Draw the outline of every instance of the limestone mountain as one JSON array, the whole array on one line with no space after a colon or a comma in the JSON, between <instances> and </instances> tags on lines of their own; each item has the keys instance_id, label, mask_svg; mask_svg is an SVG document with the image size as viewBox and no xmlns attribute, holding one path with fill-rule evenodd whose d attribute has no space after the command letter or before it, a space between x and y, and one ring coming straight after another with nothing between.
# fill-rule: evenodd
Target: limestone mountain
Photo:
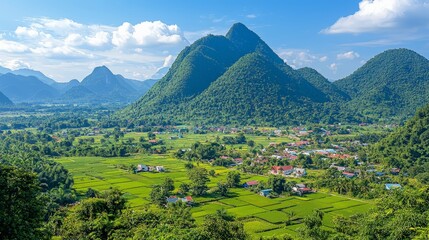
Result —
<instances>
[{"instance_id":1,"label":"limestone mountain","mask_svg":"<svg viewBox=\"0 0 429 240\"><path fill-rule=\"evenodd\" d=\"M324 116L316 115L321 105L330 103L330 97L305 79L300 73L284 63L261 38L242 24L238 23L233 25L225 36L219 36L209 35L195 42L181 52L164 78L154 85L141 99L117 115L135 120L141 123L148 122L168 123L186 122L222 124L281 124L314 120Z\"/></svg>"},{"instance_id":2,"label":"limestone mountain","mask_svg":"<svg viewBox=\"0 0 429 240\"><path fill-rule=\"evenodd\" d=\"M413 51L406 49L393 49L384 52L375 56L349 76L333 83L339 88L351 96L352 100L347 104L350 109L375 118L398 116L410 116L415 113L417 109L429 103L429 60Z\"/></svg>"}]
</instances>

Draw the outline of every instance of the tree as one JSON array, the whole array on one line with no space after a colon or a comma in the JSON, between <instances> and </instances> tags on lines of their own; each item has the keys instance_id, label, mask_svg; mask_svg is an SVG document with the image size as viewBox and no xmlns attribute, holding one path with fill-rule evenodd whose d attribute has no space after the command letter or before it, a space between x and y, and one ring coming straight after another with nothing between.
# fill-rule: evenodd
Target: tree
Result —
<instances>
[{"instance_id":1,"label":"tree","mask_svg":"<svg viewBox=\"0 0 429 240\"><path fill-rule=\"evenodd\" d=\"M204 222L201 227L202 239L215 240L232 240L230 239L239 240L243 240L248 238L244 230L242 223L235 221L234 217L227 214L225 210L219 210L214 214L210 214L205 217Z\"/></svg>"},{"instance_id":2,"label":"tree","mask_svg":"<svg viewBox=\"0 0 429 240\"><path fill-rule=\"evenodd\" d=\"M209 171L209 175L212 177L216 176L215 175L215 170L212 169Z\"/></svg>"},{"instance_id":3,"label":"tree","mask_svg":"<svg viewBox=\"0 0 429 240\"><path fill-rule=\"evenodd\" d=\"M207 184L209 181L207 170L204 168L196 167L188 171L189 178L191 182L190 184L190 188L193 193L194 194L198 196L205 194L205 193L208 189Z\"/></svg>"},{"instance_id":4,"label":"tree","mask_svg":"<svg viewBox=\"0 0 429 240\"><path fill-rule=\"evenodd\" d=\"M185 162L185 169L189 170L195 167L191 162L187 162L186 164Z\"/></svg>"},{"instance_id":5,"label":"tree","mask_svg":"<svg viewBox=\"0 0 429 240\"><path fill-rule=\"evenodd\" d=\"M179 187L179 192L182 194L186 194L190 189L189 184L185 183L181 183L181 185Z\"/></svg>"},{"instance_id":6,"label":"tree","mask_svg":"<svg viewBox=\"0 0 429 240\"><path fill-rule=\"evenodd\" d=\"M235 171L229 171L227 175L227 186L230 187L235 187L239 186L241 180L241 176L239 172Z\"/></svg>"},{"instance_id":7,"label":"tree","mask_svg":"<svg viewBox=\"0 0 429 240\"><path fill-rule=\"evenodd\" d=\"M255 145L255 144L254 140L249 140L248 139L247 144L249 147L254 147Z\"/></svg>"},{"instance_id":8,"label":"tree","mask_svg":"<svg viewBox=\"0 0 429 240\"><path fill-rule=\"evenodd\" d=\"M286 227L287 226L291 224L291 223L294 219L296 217L296 213L293 211L288 211L287 213L286 211L287 219L285 222Z\"/></svg>"},{"instance_id":9,"label":"tree","mask_svg":"<svg viewBox=\"0 0 429 240\"><path fill-rule=\"evenodd\" d=\"M312 214L304 218L303 222L304 226L298 229L299 235L304 239L312 239L316 240L323 239L327 239L329 234L326 230L321 229L324 214L323 212L319 210L315 210Z\"/></svg>"},{"instance_id":10,"label":"tree","mask_svg":"<svg viewBox=\"0 0 429 240\"><path fill-rule=\"evenodd\" d=\"M168 197L169 193L166 188L161 185L154 185L152 189L150 195L150 199L152 203L158 205L158 206L162 206L166 204L166 198Z\"/></svg>"},{"instance_id":11,"label":"tree","mask_svg":"<svg viewBox=\"0 0 429 240\"><path fill-rule=\"evenodd\" d=\"M287 187L286 183L286 179L284 177L277 175L270 175L268 180L268 184L269 188L273 189L274 192L278 194L281 194Z\"/></svg>"},{"instance_id":12,"label":"tree","mask_svg":"<svg viewBox=\"0 0 429 240\"><path fill-rule=\"evenodd\" d=\"M44 210L47 202L41 198L41 192L37 178L35 174L27 172L17 168L0 164L0 239L44 239L49 237L44 236L40 229L43 223Z\"/></svg>"},{"instance_id":13,"label":"tree","mask_svg":"<svg viewBox=\"0 0 429 240\"><path fill-rule=\"evenodd\" d=\"M218 193L222 196L227 196L228 192L228 184L224 182L218 182L217 185L218 189Z\"/></svg>"},{"instance_id":14,"label":"tree","mask_svg":"<svg viewBox=\"0 0 429 240\"><path fill-rule=\"evenodd\" d=\"M98 196L99 194L97 191L91 188L88 188L88 189L85 195L87 198L93 198Z\"/></svg>"},{"instance_id":15,"label":"tree","mask_svg":"<svg viewBox=\"0 0 429 240\"><path fill-rule=\"evenodd\" d=\"M162 185L166 190L166 191L170 192L174 190L175 189L174 185L174 181L171 178L167 177L164 180L164 181Z\"/></svg>"}]
</instances>

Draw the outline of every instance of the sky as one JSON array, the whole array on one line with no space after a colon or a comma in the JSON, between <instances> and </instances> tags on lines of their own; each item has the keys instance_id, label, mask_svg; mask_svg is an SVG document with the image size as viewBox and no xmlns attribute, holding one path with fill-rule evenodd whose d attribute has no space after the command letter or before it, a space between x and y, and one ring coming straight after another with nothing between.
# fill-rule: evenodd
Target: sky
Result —
<instances>
[{"instance_id":1,"label":"sky","mask_svg":"<svg viewBox=\"0 0 429 240\"><path fill-rule=\"evenodd\" d=\"M142 80L150 78L161 68L170 66L182 49L208 34L224 35L233 23L240 22L256 33L288 64L294 68L313 67L330 80L340 79L350 74L378 53L394 48L409 48L429 59L429 0L265 0L207 0L203 1L191 0L172 1L160 0L153 1L139 0L44 0L32 1L31 0L0 1L0 66L12 69L29 68L41 71L53 79L63 82L73 79L81 80L97 66L105 65L115 73L129 78Z\"/></svg>"}]
</instances>

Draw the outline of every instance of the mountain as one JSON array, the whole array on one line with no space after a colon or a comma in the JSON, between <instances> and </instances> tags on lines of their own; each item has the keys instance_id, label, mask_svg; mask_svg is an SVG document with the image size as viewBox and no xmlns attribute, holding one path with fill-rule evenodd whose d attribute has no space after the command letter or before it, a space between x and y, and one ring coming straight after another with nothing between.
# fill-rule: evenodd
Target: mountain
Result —
<instances>
[{"instance_id":1,"label":"mountain","mask_svg":"<svg viewBox=\"0 0 429 240\"><path fill-rule=\"evenodd\" d=\"M429 105L426 106L418 110L414 117L407 121L404 126L398 128L388 136L380 141L372 147L371 156L372 159L376 159L387 165L394 167L404 168L416 167L417 169L424 170L420 166L421 166L429 162Z\"/></svg>"},{"instance_id":2,"label":"mountain","mask_svg":"<svg viewBox=\"0 0 429 240\"><path fill-rule=\"evenodd\" d=\"M32 76L23 76L17 75L10 73L8 73L0 76L0 91L10 98L14 103L23 102L50 102L58 96L56 89L44 83L37 78Z\"/></svg>"},{"instance_id":3,"label":"mountain","mask_svg":"<svg viewBox=\"0 0 429 240\"><path fill-rule=\"evenodd\" d=\"M78 80L74 79L67 82L56 82L50 85L56 89L62 94L66 92L72 88L80 85L80 82Z\"/></svg>"},{"instance_id":4,"label":"mountain","mask_svg":"<svg viewBox=\"0 0 429 240\"><path fill-rule=\"evenodd\" d=\"M153 86L140 100L118 113L119 118L120 116L140 122L166 123L187 122L218 124L253 124L276 125L294 122L317 121L330 114L318 114L325 104L330 104L330 97L305 79L300 73L284 63L260 37L241 23L233 25L225 36L218 36L210 35L198 40L181 52L166 75Z\"/></svg>"},{"instance_id":5,"label":"mountain","mask_svg":"<svg viewBox=\"0 0 429 240\"><path fill-rule=\"evenodd\" d=\"M0 93L0 106L6 106L13 105L13 102L6 96L1 92Z\"/></svg>"},{"instance_id":6,"label":"mountain","mask_svg":"<svg viewBox=\"0 0 429 240\"><path fill-rule=\"evenodd\" d=\"M127 102L134 101L143 95L156 81L148 80L150 81L140 81L124 78L123 76L114 74L105 66L101 66L95 68L89 75L84 78L79 85L75 80L70 82L63 88L67 88L61 99L63 100L70 100L77 99L80 103L84 100L91 102L98 102L102 103L109 102ZM79 89L83 91L82 96L78 96L79 92Z\"/></svg>"},{"instance_id":7,"label":"mountain","mask_svg":"<svg viewBox=\"0 0 429 240\"><path fill-rule=\"evenodd\" d=\"M334 82L334 85L348 94L353 99L346 105L352 110L374 118L391 117L393 116L402 117L413 115L416 110L429 102L429 60L413 51L406 49L392 49L377 55L349 76L343 79Z\"/></svg>"},{"instance_id":8,"label":"mountain","mask_svg":"<svg viewBox=\"0 0 429 240\"><path fill-rule=\"evenodd\" d=\"M351 99L349 95L340 89L335 85L314 69L307 67L302 68L297 70L301 76L315 87L319 89L320 90L333 101L347 101Z\"/></svg>"},{"instance_id":9,"label":"mountain","mask_svg":"<svg viewBox=\"0 0 429 240\"><path fill-rule=\"evenodd\" d=\"M30 69L24 68L26 69L20 69L12 71L9 72L12 73L16 75L27 76L32 76L37 78L44 83L50 85L51 85L57 82L56 81L48 77L42 73L42 72Z\"/></svg>"},{"instance_id":10,"label":"mountain","mask_svg":"<svg viewBox=\"0 0 429 240\"><path fill-rule=\"evenodd\" d=\"M7 68L1 67L0 65L0 74L4 74L10 72L11 70Z\"/></svg>"},{"instance_id":11,"label":"mountain","mask_svg":"<svg viewBox=\"0 0 429 240\"><path fill-rule=\"evenodd\" d=\"M90 90L83 86L79 85L72 87L65 92L60 98L62 100L66 102L70 102L77 103L77 102L84 103L92 102L96 101L96 94Z\"/></svg>"}]
</instances>

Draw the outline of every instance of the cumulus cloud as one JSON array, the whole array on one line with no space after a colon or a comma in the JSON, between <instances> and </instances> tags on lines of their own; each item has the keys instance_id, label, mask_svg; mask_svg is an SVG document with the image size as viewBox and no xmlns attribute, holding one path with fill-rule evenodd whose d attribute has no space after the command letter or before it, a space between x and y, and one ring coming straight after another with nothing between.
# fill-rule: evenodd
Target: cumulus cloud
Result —
<instances>
[{"instance_id":1,"label":"cumulus cloud","mask_svg":"<svg viewBox=\"0 0 429 240\"><path fill-rule=\"evenodd\" d=\"M21 60L17 59L11 59L13 60L8 60L0 63L1 65L9 69L14 70L25 68L30 68L30 64Z\"/></svg>"},{"instance_id":2,"label":"cumulus cloud","mask_svg":"<svg viewBox=\"0 0 429 240\"><path fill-rule=\"evenodd\" d=\"M429 19L429 0L362 0L359 4L359 10L353 14L339 19L331 26L321 32L329 34L350 33L357 33L374 32L382 30L387 30L401 28L405 29L408 28L422 28L427 29L429 26L427 22Z\"/></svg>"},{"instance_id":3,"label":"cumulus cloud","mask_svg":"<svg viewBox=\"0 0 429 240\"><path fill-rule=\"evenodd\" d=\"M87 43L92 46L99 47L109 43L110 39L110 35L108 32L102 31L98 31L100 32L96 32L94 35L88 36L86 38Z\"/></svg>"},{"instance_id":4,"label":"cumulus cloud","mask_svg":"<svg viewBox=\"0 0 429 240\"><path fill-rule=\"evenodd\" d=\"M20 26L15 30L15 34L19 37L27 37L34 38L38 36L39 34L40 33L36 30L32 28L29 28Z\"/></svg>"},{"instance_id":5,"label":"cumulus cloud","mask_svg":"<svg viewBox=\"0 0 429 240\"><path fill-rule=\"evenodd\" d=\"M143 79L151 76L159 67L173 64L174 58L189 42L178 25L165 23L160 21L146 21L134 24L126 22L115 26L103 25L89 25L77 22L70 19L28 18L13 31L0 34L0 51L2 57L0 65L17 66L19 62L11 62L15 59L21 59L35 68L53 76L58 80L67 80L84 76L94 67L100 65L107 65L122 74L124 69L130 69L125 73L125 77L136 77ZM57 70L61 68L61 73ZM69 76L70 72L74 76Z\"/></svg>"},{"instance_id":6,"label":"cumulus cloud","mask_svg":"<svg viewBox=\"0 0 429 240\"><path fill-rule=\"evenodd\" d=\"M11 53L22 53L28 51L28 47L25 45L18 42L6 40L0 39L0 51Z\"/></svg>"},{"instance_id":7,"label":"cumulus cloud","mask_svg":"<svg viewBox=\"0 0 429 240\"><path fill-rule=\"evenodd\" d=\"M133 25L127 22L124 23L116 29L113 33L112 43L117 47L132 46L138 46L147 47L152 45L167 44L165 45L172 44L187 43L187 42L177 25L168 25L160 21L149 22L148 21Z\"/></svg>"},{"instance_id":8,"label":"cumulus cloud","mask_svg":"<svg viewBox=\"0 0 429 240\"><path fill-rule=\"evenodd\" d=\"M337 54L337 59L340 60L352 60L356 58L358 58L361 56L356 52L352 51L348 51L348 52Z\"/></svg>"},{"instance_id":9,"label":"cumulus cloud","mask_svg":"<svg viewBox=\"0 0 429 240\"><path fill-rule=\"evenodd\" d=\"M299 68L312 65L313 63L318 61L322 62L327 60L327 56L319 56L310 52L309 50L297 49L281 49L277 51L277 53L287 64L294 68Z\"/></svg>"}]
</instances>

